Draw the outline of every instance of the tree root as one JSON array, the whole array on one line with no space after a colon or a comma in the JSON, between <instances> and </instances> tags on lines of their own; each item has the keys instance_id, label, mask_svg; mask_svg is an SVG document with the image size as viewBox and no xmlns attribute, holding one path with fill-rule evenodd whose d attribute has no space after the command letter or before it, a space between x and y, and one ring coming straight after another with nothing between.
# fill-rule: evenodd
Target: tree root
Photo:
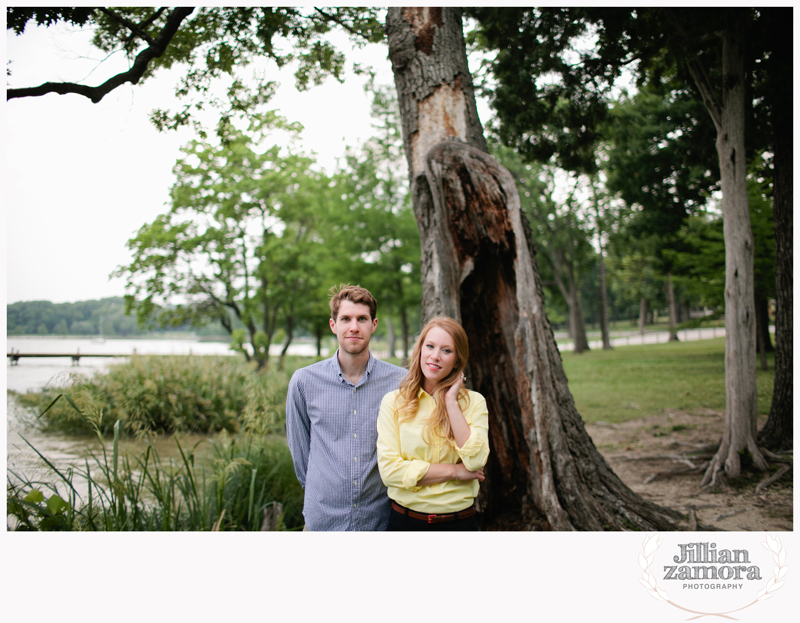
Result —
<instances>
[{"instance_id":1,"label":"tree root","mask_svg":"<svg viewBox=\"0 0 800 623\"><path fill-rule=\"evenodd\" d=\"M793 468L792 465L788 465L784 464L775 474L761 481L757 487L756 486L755 495L758 496L768 487L779 479Z\"/></svg>"},{"instance_id":2,"label":"tree root","mask_svg":"<svg viewBox=\"0 0 800 623\"><path fill-rule=\"evenodd\" d=\"M746 512L747 508L741 508L735 510L720 514L714 517L712 521L719 521L723 519L727 518Z\"/></svg>"},{"instance_id":3,"label":"tree root","mask_svg":"<svg viewBox=\"0 0 800 623\"><path fill-rule=\"evenodd\" d=\"M687 467L682 468L678 468L674 470L663 472L659 472L648 477L643 482L643 484L648 484L656 480L667 479L677 475L683 475L702 472L707 468L707 462L698 466L694 465L691 461L685 460L683 462L687 463Z\"/></svg>"}]
</instances>

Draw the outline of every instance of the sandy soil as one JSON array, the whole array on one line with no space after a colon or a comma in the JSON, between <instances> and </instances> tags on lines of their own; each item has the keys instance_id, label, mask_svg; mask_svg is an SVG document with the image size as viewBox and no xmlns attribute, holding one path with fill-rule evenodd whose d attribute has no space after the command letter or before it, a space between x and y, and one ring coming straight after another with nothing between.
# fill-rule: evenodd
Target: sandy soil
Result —
<instances>
[{"instance_id":1,"label":"sandy soil","mask_svg":"<svg viewBox=\"0 0 800 623\"><path fill-rule=\"evenodd\" d=\"M723 427L723 413L707 410L693 415L677 411L668 411L662 414L618 424L596 423L585 426L596 446L626 485L645 498L659 505L674 509L688 516L693 509L700 529L715 529L731 531L793 531L793 472L789 472L756 497L755 492L757 486L766 476L760 473L747 472L740 478L713 491L697 493L701 488L702 472L672 476L668 478L656 476L688 465L673 457L720 440ZM705 461L692 459L692 463L699 466ZM687 520L682 527L689 529L691 524Z\"/></svg>"}]
</instances>

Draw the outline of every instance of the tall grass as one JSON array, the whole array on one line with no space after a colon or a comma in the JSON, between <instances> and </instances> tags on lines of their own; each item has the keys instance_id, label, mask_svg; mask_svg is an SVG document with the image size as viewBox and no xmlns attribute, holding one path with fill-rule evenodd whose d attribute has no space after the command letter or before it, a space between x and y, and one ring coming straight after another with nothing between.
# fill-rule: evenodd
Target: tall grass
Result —
<instances>
[{"instance_id":1,"label":"tall grass","mask_svg":"<svg viewBox=\"0 0 800 623\"><path fill-rule=\"evenodd\" d=\"M110 434L116 421L121 422L121 434L190 432L203 433L226 431L233 433L242 431L265 434L282 432L284 427L284 406L287 386L291 373L300 363L292 359L283 371L272 368L267 373L258 373L239 357L135 356L128 361L110 366L109 371L87 379L75 377L70 388L63 392L63 399L59 399L61 390L48 390L19 396L20 403L45 412L39 421L44 432L91 433L97 429L103 434Z\"/></svg>"},{"instance_id":2,"label":"tall grass","mask_svg":"<svg viewBox=\"0 0 800 623\"><path fill-rule=\"evenodd\" d=\"M101 446L81 466L60 470L34 449L49 467L50 481L32 481L10 469L7 487L7 507L19 530L231 530L292 529L302 526L302 490L296 478L291 457L284 438L286 389L292 371L309 360L287 358L286 369L259 373L237 357L140 356L111 367L108 372L89 379L76 377L71 387L58 393L51 390L17 397L23 404L40 410L39 424L44 431L96 434ZM184 449L177 440L180 461L160 459L151 435L177 432L220 433L216 440L197 442L211 445L211 452L199 452L197 445ZM118 443L122 435L137 435L148 444L140 454L121 454ZM75 485L78 479L89 487L82 496ZM110 450L105 449L104 435L114 434Z\"/></svg>"},{"instance_id":3,"label":"tall grass","mask_svg":"<svg viewBox=\"0 0 800 623\"><path fill-rule=\"evenodd\" d=\"M181 462L162 462L151 443L142 455L130 457L119 452L120 422L114 425L114 439L110 456L101 440L101 452L86 460L84 468L70 468L62 472L40 454L49 467L54 482L30 481L9 470L17 482L7 481L7 514L13 517L18 531L51 530L87 531L147 531L296 529L302 526L302 490L295 477L291 457L283 439L246 436L231 438L224 434L213 444L213 456L208 464L195 464L195 448L183 449L177 441ZM74 485L76 475L88 482L88 494L82 498Z\"/></svg>"}]
</instances>

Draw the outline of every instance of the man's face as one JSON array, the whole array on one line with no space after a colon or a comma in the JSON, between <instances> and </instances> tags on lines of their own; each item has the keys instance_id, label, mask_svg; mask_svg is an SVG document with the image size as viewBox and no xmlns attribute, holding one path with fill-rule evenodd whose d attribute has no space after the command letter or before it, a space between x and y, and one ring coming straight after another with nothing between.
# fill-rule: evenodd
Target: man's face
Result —
<instances>
[{"instance_id":1,"label":"man's face","mask_svg":"<svg viewBox=\"0 0 800 623\"><path fill-rule=\"evenodd\" d=\"M377 328L377 319L371 319L369 306L362 304L358 304L348 300L342 300L339 307L337 320L330 319L330 325L332 332L336 334L340 350L353 355L358 355L367 349L372 335Z\"/></svg>"}]
</instances>

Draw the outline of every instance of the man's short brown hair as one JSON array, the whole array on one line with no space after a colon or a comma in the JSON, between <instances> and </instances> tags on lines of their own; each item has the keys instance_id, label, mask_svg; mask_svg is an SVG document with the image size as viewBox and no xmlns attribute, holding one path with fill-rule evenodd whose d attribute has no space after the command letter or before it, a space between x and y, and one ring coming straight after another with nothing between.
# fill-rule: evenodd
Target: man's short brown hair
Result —
<instances>
[{"instance_id":1,"label":"man's short brown hair","mask_svg":"<svg viewBox=\"0 0 800 623\"><path fill-rule=\"evenodd\" d=\"M371 320L376 319L377 302L369 291L357 285L341 284L338 286L333 286L329 291L331 296L330 301L331 317L335 322L338 318L338 311L342 300L348 300L356 304L363 304L369 307Z\"/></svg>"}]
</instances>

